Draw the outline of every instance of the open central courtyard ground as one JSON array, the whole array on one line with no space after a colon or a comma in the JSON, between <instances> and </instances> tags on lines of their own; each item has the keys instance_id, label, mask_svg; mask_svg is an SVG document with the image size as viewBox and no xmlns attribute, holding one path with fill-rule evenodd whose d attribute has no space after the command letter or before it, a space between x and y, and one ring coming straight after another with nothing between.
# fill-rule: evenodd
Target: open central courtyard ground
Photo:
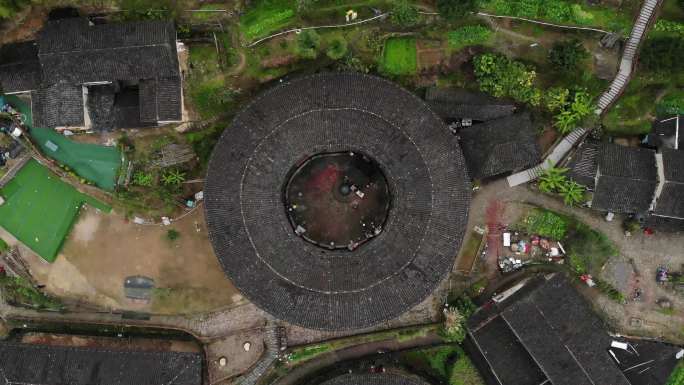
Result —
<instances>
[{"instance_id":1,"label":"open central courtyard ground","mask_svg":"<svg viewBox=\"0 0 684 385\"><path fill-rule=\"evenodd\" d=\"M6 202L0 206L0 226L9 232L47 261L53 262L83 204L87 204L97 209L109 212L112 208L78 191L68 184L62 181L45 167L34 160L30 160L4 188L0 189L0 194Z\"/></svg>"}]
</instances>

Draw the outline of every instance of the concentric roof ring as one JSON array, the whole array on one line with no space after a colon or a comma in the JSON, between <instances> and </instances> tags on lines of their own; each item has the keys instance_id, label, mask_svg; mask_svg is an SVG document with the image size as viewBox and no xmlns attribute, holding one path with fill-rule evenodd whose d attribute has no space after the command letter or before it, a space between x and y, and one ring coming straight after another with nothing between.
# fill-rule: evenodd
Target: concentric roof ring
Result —
<instances>
[{"instance_id":1,"label":"concentric roof ring","mask_svg":"<svg viewBox=\"0 0 684 385\"><path fill-rule=\"evenodd\" d=\"M205 190L207 220L214 249L226 273L249 299L278 318L307 327L322 329L347 329L365 327L397 316L425 298L451 268L465 229L470 193L463 157L456 141L443 124L418 98L390 82L370 76L354 74L324 74L297 79L277 86L263 94L239 114L217 144L210 164ZM324 250L296 236L288 220L281 192L293 165L318 152L359 151L372 157L383 170L392 193L391 210L382 233L371 242L352 251Z\"/></svg>"}]
</instances>

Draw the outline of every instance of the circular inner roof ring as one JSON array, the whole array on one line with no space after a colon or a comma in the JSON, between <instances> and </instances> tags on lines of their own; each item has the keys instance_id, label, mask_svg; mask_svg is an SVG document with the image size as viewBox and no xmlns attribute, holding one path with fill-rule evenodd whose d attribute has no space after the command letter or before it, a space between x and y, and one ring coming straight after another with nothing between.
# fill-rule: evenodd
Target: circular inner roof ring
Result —
<instances>
[{"instance_id":1,"label":"circular inner roof ring","mask_svg":"<svg viewBox=\"0 0 684 385\"><path fill-rule=\"evenodd\" d=\"M425 299L451 269L465 232L470 195L470 185L463 156L456 139L419 98L391 82L373 76L344 73L332 73L305 77L281 83L258 97L237 115L216 146L209 165L205 188L205 208L211 242L224 271L247 298L279 319L306 327L327 330L342 330L364 328L396 317ZM359 152L368 155L381 167L390 191L390 209L382 232L370 242L353 250L325 250L298 237L288 219L282 192L294 165L316 154L343 151Z\"/></svg>"}]
</instances>

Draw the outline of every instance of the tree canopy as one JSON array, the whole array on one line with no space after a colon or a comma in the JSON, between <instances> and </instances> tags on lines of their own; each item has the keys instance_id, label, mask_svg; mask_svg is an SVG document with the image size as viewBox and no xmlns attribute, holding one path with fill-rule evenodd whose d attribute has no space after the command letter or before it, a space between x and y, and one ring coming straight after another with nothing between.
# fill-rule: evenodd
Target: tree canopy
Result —
<instances>
[{"instance_id":1,"label":"tree canopy","mask_svg":"<svg viewBox=\"0 0 684 385\"><path fill-rule=\"evenodd\" d=\"M554 43L549 53L549 60L554 67L560 70L569 71L576 71L584 59L585 60L589 56L588 52L583 46L581 41L577 39L568 40Z\"/></svg>"},{"instance_id":2,"label":"tree canopy","mask_svg":"<svg viewBox=\"0 0 684 385\"><path fill-rule=\"evenodd\" d=\"M463 17L472 12L476 11L477 7L477 0L437 0L437 9L441 16L445 19L449 21L454 21L459 19Z\"/></svg>"},{"instance_id":3,"label":"tree canopy","mask_svg":"<svg viewBox=\"0 0 684 385\"><path fill-rule=\"evenodd\" d=\"M392 22L396 24L401 26L408 27L415 25L418 21L418 11L414 5L407 0L397 0L394 5L391 12L391 18Z\"/></svg>"}]
</instances>

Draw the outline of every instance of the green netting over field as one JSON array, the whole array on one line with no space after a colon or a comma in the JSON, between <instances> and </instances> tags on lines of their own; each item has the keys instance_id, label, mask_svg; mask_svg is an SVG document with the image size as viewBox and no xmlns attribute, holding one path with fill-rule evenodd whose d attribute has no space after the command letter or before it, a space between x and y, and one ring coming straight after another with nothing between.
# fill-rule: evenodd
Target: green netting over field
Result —
<instances>
[{"instance_id":1,"label":"green netting over field","mask_svg":"<svg viewBox=\"0 0 684 385\"><path fill-rule=\"evenodd\" d=\"M68 184L62 181L45 167L33 159L28 162L6 186L0 190L0 194L6 202L0 206L0 225L43 258L49 262L53 262L57 255L65 238L69 232L76 218L81 207L84 203L106 212L111 211L111 207L93 198L78 191Z\"/></svg>"},{"instance_id":2,"label":"green netting over field","mask_svg":"<svg viewBox=\"0 0 684 385\"><path fill-rule=\"evenodd\" d=\"M105 190L112 191L115 186L117 174L121 164L121 153L117 148L98 145L75 142L63 136L51 129L46 128L32 127L32 115L29 106L16 96L7 95L6 100L25 115L25 123L30 129L30 135L44 154L73 169L75 173Z\"/></svg>"},{"instance_id":3,"label":"green netting over field","mask_svg":"<svg viewBox=\"0 0 684 385\"><path fill-rule=\"evenodd\" d=\"M51 129L41 128L33 128L30 133L44 154L71 168L81 177L96 184L100 188L110 191L114 190L117 173L121 165L121 155L117 147L109 147L91 144L80 143L72 141Z\"/></svg>"}]
</instances>

